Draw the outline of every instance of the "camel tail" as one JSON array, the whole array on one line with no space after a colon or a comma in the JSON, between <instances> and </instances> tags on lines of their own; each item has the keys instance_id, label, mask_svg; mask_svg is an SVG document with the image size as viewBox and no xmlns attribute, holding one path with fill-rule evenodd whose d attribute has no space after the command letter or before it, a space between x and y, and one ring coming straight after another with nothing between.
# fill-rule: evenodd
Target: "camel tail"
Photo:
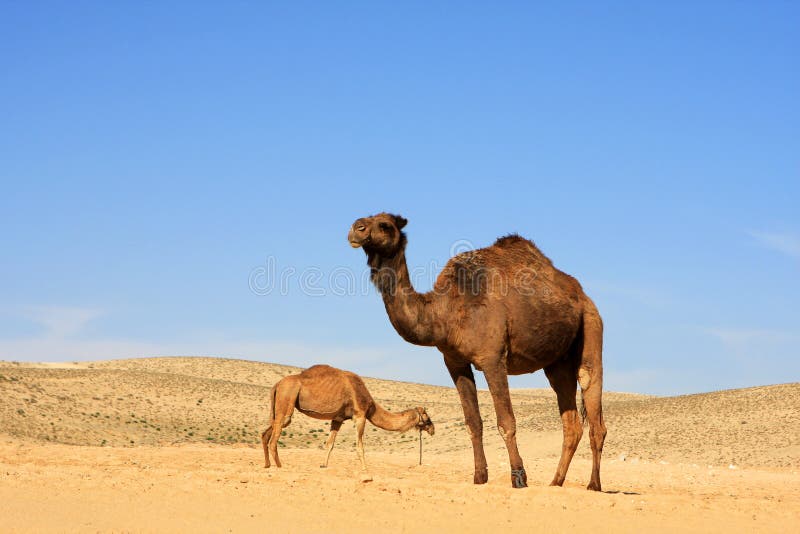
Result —
<instances>
[{"instance_id":1,"label":"camel tail","mask_svg":"<svg viewBox=\"0 0 800 534\"><path fill-rule=\"evenodd\" d=\"M581 419L582 425L585 426L587 422L587 413L583 392L581 392L581 408L580 406Z\"/></svg>"},{"instance_id":2,"label":"camel tail","mask_svg":"<svg viewBox=\"0 0 800 534\"><path fill-rule=\"evenodd\" d=\"M277 383L271 388L270 397L270 424L274 420L275 416L275 406L276 402L275 402L278 383Z\"/></svg>"}]
</instances>

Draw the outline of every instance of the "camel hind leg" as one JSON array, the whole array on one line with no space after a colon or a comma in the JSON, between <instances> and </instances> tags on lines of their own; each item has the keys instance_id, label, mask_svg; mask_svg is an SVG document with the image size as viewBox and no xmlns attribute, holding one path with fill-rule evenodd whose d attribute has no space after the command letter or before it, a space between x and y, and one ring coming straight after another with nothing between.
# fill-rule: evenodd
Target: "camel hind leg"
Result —
<instances>
[{"instance_id":1,"label":"camel hind leg","mask_svg":"<svg viewBox=\"0 0 800 534\"><path fill-rule=\"evenodd\" d=\"M268 448L268 444L272 434L273 427L271 421L266 430L261 434L261 438L265 459L265 468L270 468L270 461Z\"/></svg>"},{"instance_id":2,"label":"camel hind leg","mask_svg":"<svg viewBox=\"0 0 800 534\"><path fill-rule=\"evenodd\" d=\"M602 450L607 432L603 417L602 406L602 387L603 377L602 354L603 328L602 321L593 303L584 314L583 329L583 344L580 365L578 372L578 381L581 387L583 403L589 426L590 443L593 462L591 476L587 489L601 492L600 467Z\"/></svg>"},{"instance_id":3,"label":"camel hind leg","mask_svg":"<svg viewBox=\"0 0 800 534\"><path fill-rule=\"evenodd\" d=\"M558 466L550 486L562 486L572 459L582 436L583 429L577 410L576 399L578 364L577 354L571 353L570 355L548 366L544 370L552 388L556 393L560 415L562 420L563 434L562 451Z\"/></svg>"},{"instance_id":4,"label":"camel hind leg","mask_svg":"<svg viewBox=\"0 0 800 534\"><path fill-rule=\"evenodd\" d=\"M271 387L270 396L269 424L261 436L262 445L265 458L265 468L270 468L270 459L268 449L268 443L271 437L272 433L275 410L275 394L281 382L280 381Z\"/></svg>"},{"instance_id":5,"label":"camel hind leg","mask_svg":"<svg viewBox=\"0 0 800 534\"><path fill-rule=\"evenodd\" d=\"M278 440L281 434L281 430L291 423L291 419L300 390L300 382L294 376L290 376L283 379L277 386L274 391L273 402L273 419L270 426L272 434L268 437L267 446L269 454L274 458L276 467L281 467L281 463L278 455ZM262 437L262 444L266 435L266 431Z\"/></svg>"}]
</instances>

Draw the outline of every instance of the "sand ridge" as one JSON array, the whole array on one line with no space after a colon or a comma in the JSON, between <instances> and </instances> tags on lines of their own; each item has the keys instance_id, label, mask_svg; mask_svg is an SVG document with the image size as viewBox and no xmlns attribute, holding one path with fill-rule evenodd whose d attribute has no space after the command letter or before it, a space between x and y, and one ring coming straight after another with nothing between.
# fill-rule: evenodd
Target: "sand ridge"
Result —
<instances>
[{"instance_id":1,"label":"sand ridge","mask_svg":"<svg viewBox=\"0 0 800 534\"><path fill-rule=\"evenodd\" d=\"M491 482L484 487L471 485L471 451L455 389L367 378L366 383L376 400L392 411L425 404L436 425L436 436L424 438L424 466L417 466L417 433L395 434L368 427L364 440L373 483L359 483L351 422L344 425L327 470L319 470L328 425L298 414L281 437L283 470L264 469L258 436L265 426L269 389L279 378L300 370L289 366L213 358L151 358L58 364L0 363L0 499L9 509L7 526L13 531L164 530L237 531L261 530L270 526L286 532L373 530L476 531L505 526L537 531L568 528L586 532L599 523L602 531L668 530L713 531L789 531L800 522L800 383L673 397L607 393L603 400L609 434L604 453L602 494L584 491L590 468L588 440L583 439L563 489L547 487L560 453L561 429L554 396L549 390L513 390L512 396L519 426L518 438L531 487L523 491L509 488L507 454L497 431L489 392L479 393Z\"/></svg>"}]
</instances>

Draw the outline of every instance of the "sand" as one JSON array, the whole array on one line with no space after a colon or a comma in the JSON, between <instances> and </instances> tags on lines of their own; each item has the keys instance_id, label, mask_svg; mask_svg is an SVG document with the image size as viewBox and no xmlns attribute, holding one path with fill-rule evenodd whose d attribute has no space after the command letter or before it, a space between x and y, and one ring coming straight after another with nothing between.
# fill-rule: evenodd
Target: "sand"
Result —
<instances>
[{"instance_id":1,"label":"sand","mask_svg":"<svg viewBox=\"0 0 800 534\"><path fill-rule=\"evenodd\" d=\"M0 528L3 532L198 531L352 532L365 531L478 532L497 527L532 532L560 530L614 532L669 531L710 532L791 532L800 524L800 383L667 398L608 392L604 404L609 432L602 469L603 493L585 491L591 465L587 438L582 441L563 488L548 487L560 452L560 424L553 394L545 390L516 390L512 393L519 426L518 442L525 462L530 488L516 491L510 487L507 454L496 431L489 393L480 393L491 481L483 486L472 485L472 455L454 389L370 379L366 382L379 402L394 410L424 404L438 427L435 437L424 436L424 464L419 467L417 434L398 435L369 427L364 440L372 482L362 482L354 449L352 423L345 423L327 469L320 469L327 425L298 414L282 439L283 469L263 469L263 455L256 441L264 425L269 387L280 377L296 371L293 367L213 358L160 358L67 364L0 364Z\"/></svg>"}]
</instances>

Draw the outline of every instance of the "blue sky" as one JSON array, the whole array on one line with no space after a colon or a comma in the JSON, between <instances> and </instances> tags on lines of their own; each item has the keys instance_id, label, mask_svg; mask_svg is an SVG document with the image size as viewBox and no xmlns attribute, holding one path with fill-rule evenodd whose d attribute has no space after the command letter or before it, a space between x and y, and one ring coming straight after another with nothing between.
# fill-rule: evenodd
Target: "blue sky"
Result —
<instances>
[{"instance_id":1,"label":"blue sky","mask_svg":"<svg viewBox=\"0 0 800 534\"><path fill-rule=\"evenodd\" d=\"M800 76L796 2L720 2L505 3L355 2L240 3L3 2L0 12L0 359L47 361L186 354L240 357L305 366L325 362L372 376L447 385L450 381L437 350L406 344L391 328L379 297L364 281L364 255L346 245L346 230L357 217L388 210L408 217L409 266L419 271L417 287L425 291L454 249L487 246L499 235L514 231L531 238L564 270L578 277L605 317L606 389L675 394L800 380L800 209ZM514 387L543 386L547 381L540 374L512 379ZM269 291L265 275L285 279ZM355 287L339 289L350 272Z\"/></svg>"}]
</instances>

